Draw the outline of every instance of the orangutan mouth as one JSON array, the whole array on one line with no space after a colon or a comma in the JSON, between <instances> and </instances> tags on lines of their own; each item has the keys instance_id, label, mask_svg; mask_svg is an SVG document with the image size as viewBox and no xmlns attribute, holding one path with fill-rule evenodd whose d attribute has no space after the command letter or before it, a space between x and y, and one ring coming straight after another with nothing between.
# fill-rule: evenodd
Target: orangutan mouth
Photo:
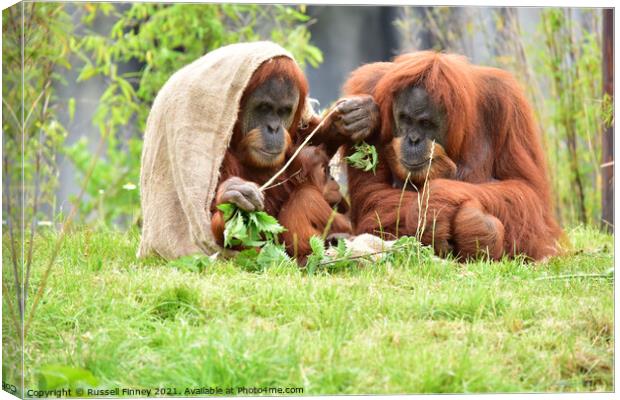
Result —
<instances>
[{"instance_id":1,"label":"orangutan mouth","mask_svg":"<svg viewBox=\"0 0 620 400\"><path fill-rule=\"evenodd\" d=\"M419 169L429 164L430 158L419 163L415 163L413 164L406 162L405 161L401 159L400 162L410 171Z\"/></svg>"}]
</instances>

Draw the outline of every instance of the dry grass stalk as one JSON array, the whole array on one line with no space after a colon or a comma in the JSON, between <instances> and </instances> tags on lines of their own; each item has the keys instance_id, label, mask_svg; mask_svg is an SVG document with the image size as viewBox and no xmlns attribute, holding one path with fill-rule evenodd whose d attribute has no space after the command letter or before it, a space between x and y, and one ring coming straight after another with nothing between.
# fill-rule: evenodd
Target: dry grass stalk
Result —
<instances>
[{"instance_id":1,"label":"dry grass stalk","mask_svg":"<svg viewBox=\"0 0 620 400\"><path fill-rule=\"evenodd\" d=\"M110 130L106 130L104 135L101 136L99 143L83 182L78 195L72 203L71 211L63 224L58 238L55 244L52 254L41 279L38 289L36 293L27 319L24 328L24 332L23 336L25 340L30 326L34 317L39 302L47 285L49 275L62 246L67 232L79 208L83 195L85 194L86 188L95 169L96 165L103 150Z\"/></svg>"},{"instance_id":2,"label":"dry grass stalk","mask_svg":"<svg viewBox=\"0 0 620 400\"><path fill-rule=\"evenodd\" d=\"M3 295L7 302L7 306L9 313L9 315L14 325L14 330L15 328L16 332L20 333L19 337L22 338L21 331L21 324L20 324L14 311L14 306L8 291L8 289L6 285L4 279L2 282L2 287Z\"/></svg>"},{"instance_id":3,"label":"dry grass stalk","mask_svg":"<svg viewBox=\"0 0 620 400\"><path fill-rule=\"evenodd\" d=\"M275 182L275 181L290 165L294 159L298 156L301 151L309 142L312 138L329 118L336 108L340 103L339 102L334 105L317 126L306 138L296 150L293 154L281 169L277 172L266 182L260 187L260 191L263 191Z\"/></svg>"},{"instance_id":4,"label":"dry grass stalk","mask_svg":"<svg viewBox=\"0 0 620 400\"><path fill-rule=\"evenodd\" d=\"M428 210L430 194L430 190L428 186L429 175L432 167L432 163L434 154L435 145L435 141L433 140L431 145L431 149L429 161L429 166L427 170L423 186L421 195L418 196L418 222L415 236L417 240L421 242L422 235L426 227L427 218L426 217ZM426 201L424 209L422 213L422 203L426 195Z\"/></svg>"},{"instance_id":5,"label":"dry grass stalk","mask_svg":"<svg viewBox=\"0 0 620 400\"><path fill-rule=\"evenodd\" d=\"M397 210L396 222L395 231L395 236L398 237L399 227L400 217L400 213L402 202L407 185L411 175L411 172L408 172L400 195L399 202Z\"/></svg>"},{"instance_id":6,"label":"dry grass stalk","mask_svg":"<svg viewBox=\"0 0 620 400\"><path fill-rule=\"evenodd\" d=\"M336 208L333 208L331 213L326 224L323 232L322 233L321 238L324 242L330 230L334 220L337 213L337 212Z\"/></svg>"}]
</instances>

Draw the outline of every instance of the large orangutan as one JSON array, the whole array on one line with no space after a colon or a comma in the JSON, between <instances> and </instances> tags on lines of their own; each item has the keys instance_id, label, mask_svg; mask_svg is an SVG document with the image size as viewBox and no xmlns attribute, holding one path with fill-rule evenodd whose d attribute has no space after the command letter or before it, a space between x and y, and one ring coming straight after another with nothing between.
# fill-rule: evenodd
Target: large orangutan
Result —
<instances>
[{"instance_id":1,"label":"large orangutan","mask_svg":"<svg viewBox=\"0 0 620 400\"><path fill-rule=\"evenodd\" d=\"M450 252L462 258L476 257L483 253L494 259L522 254L537 260L557 253L560 230L553 216L545 159L531 108L518 84L509 73L497 69L471 65L462 56L425 51L398 56L393 62L368 64L354 71L344 86L345 96L372 95L379 107L366 121L373 132L367 141L378 146L380 163L375 174L348 167L349 192L351 197L351 216L355 233L382 233L390 235L420 235L424 244L433 245L438 253ZM443 179L450 169L450 161L456 165L456 179ZM437 174L433 173L433 165L443 165ZM402 191L405 180L413 183Z\"/></svg>"},{"instance_id":2,"label":"large orangutan","mask_svg":"<svg viewBox=\"0 0 620 400\"><path fill-rule=\"evenodd\" d=\"M318 119L302 132L298 132L303 103L308 91L308 85L302 72L294 61L287 57L277 57L261 65L253 75L242 96L238 116L231 141L220 170L220 179L216 195L211 208L213 214L211 228L218 244L223 245L224 222L222 213L215 206L229 201L246 211L263 210L276 217L287 230L282 236L289 254L302 258L310 252L308 241L311 236L324 234L327 226L329 233L351 234L351 226L347 217L333 210L342 200L337 183L331 178L327 169L328 159L322 148L311 146L304 148L284 174L263 193L258 188L275 174L291 156L303 134L318 124ZM317 134L317 138L331 137L322 131Z\"/></svg>"}]
</instances>

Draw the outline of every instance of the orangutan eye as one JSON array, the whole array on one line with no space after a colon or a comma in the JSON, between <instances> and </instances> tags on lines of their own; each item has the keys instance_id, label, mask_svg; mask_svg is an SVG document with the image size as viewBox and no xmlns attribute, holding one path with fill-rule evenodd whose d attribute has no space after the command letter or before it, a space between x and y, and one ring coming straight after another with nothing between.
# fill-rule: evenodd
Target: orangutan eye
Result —
<instances>
[{"instance_id":1,"label":"orangutan eye","mask_svg":"<svg viewBox=\"0 0 620 400\"><path fill-rule=\"evenodd\" d=\"M256 107L256 111L262 114L265 114L269 112L271 107L270 104L269 104L265 102L260 102Z\"/></svg>"},{"instance_id":2,"label":"orangutan eye","mask_svg":"<svg viewBox=\"0 0 620 400\"><path fill-rule=\"evenodd\" d=\"M407 124L411 123L412 119L411 118L408 114L404 113L400 113L398 117L401 122Z\"/></svg>"},{"instance_id":3,"label":"orangutan eye","mask_svg":"<svg viewBox=\"0 0 620 400\"><path fill-rule=\"evenodd\" d=\"M434 126L433 122L427 119L423 119L419 121L420 126L427 129L433 128Z\"/></svg>"},{"instance_id":4,"label":"orangutan eye","mask_svg":"<svg viewBox=\"0 0 620 400\"><path fill-rule=\"evenodd\" d=\"M290 116L292 112L292 108L290 107L283 107L285 108L281 108L278 113L281 118L282 116L282 118Z\"/></svg>"}]
</instances>

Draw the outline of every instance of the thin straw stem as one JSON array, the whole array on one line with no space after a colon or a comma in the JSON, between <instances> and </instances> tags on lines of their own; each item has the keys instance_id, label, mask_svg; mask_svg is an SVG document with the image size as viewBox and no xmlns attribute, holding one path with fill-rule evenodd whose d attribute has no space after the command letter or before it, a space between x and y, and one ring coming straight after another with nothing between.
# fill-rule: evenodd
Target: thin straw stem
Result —
<instances>
[{"instance_id":1,"label":"thin straw stem","mask_svg":"<svg viewBox=\"0 0 620 400\"><path fill-rule=\"evenodd\" d=\"M274 183L277 178L288 168L294 159L298 156L301 151L319 130L328 119L335 110L339 103L336 103L317 126L306 138L297 149L281 169L259 188L261 192Z\"/></svg>"}]
</instances>

